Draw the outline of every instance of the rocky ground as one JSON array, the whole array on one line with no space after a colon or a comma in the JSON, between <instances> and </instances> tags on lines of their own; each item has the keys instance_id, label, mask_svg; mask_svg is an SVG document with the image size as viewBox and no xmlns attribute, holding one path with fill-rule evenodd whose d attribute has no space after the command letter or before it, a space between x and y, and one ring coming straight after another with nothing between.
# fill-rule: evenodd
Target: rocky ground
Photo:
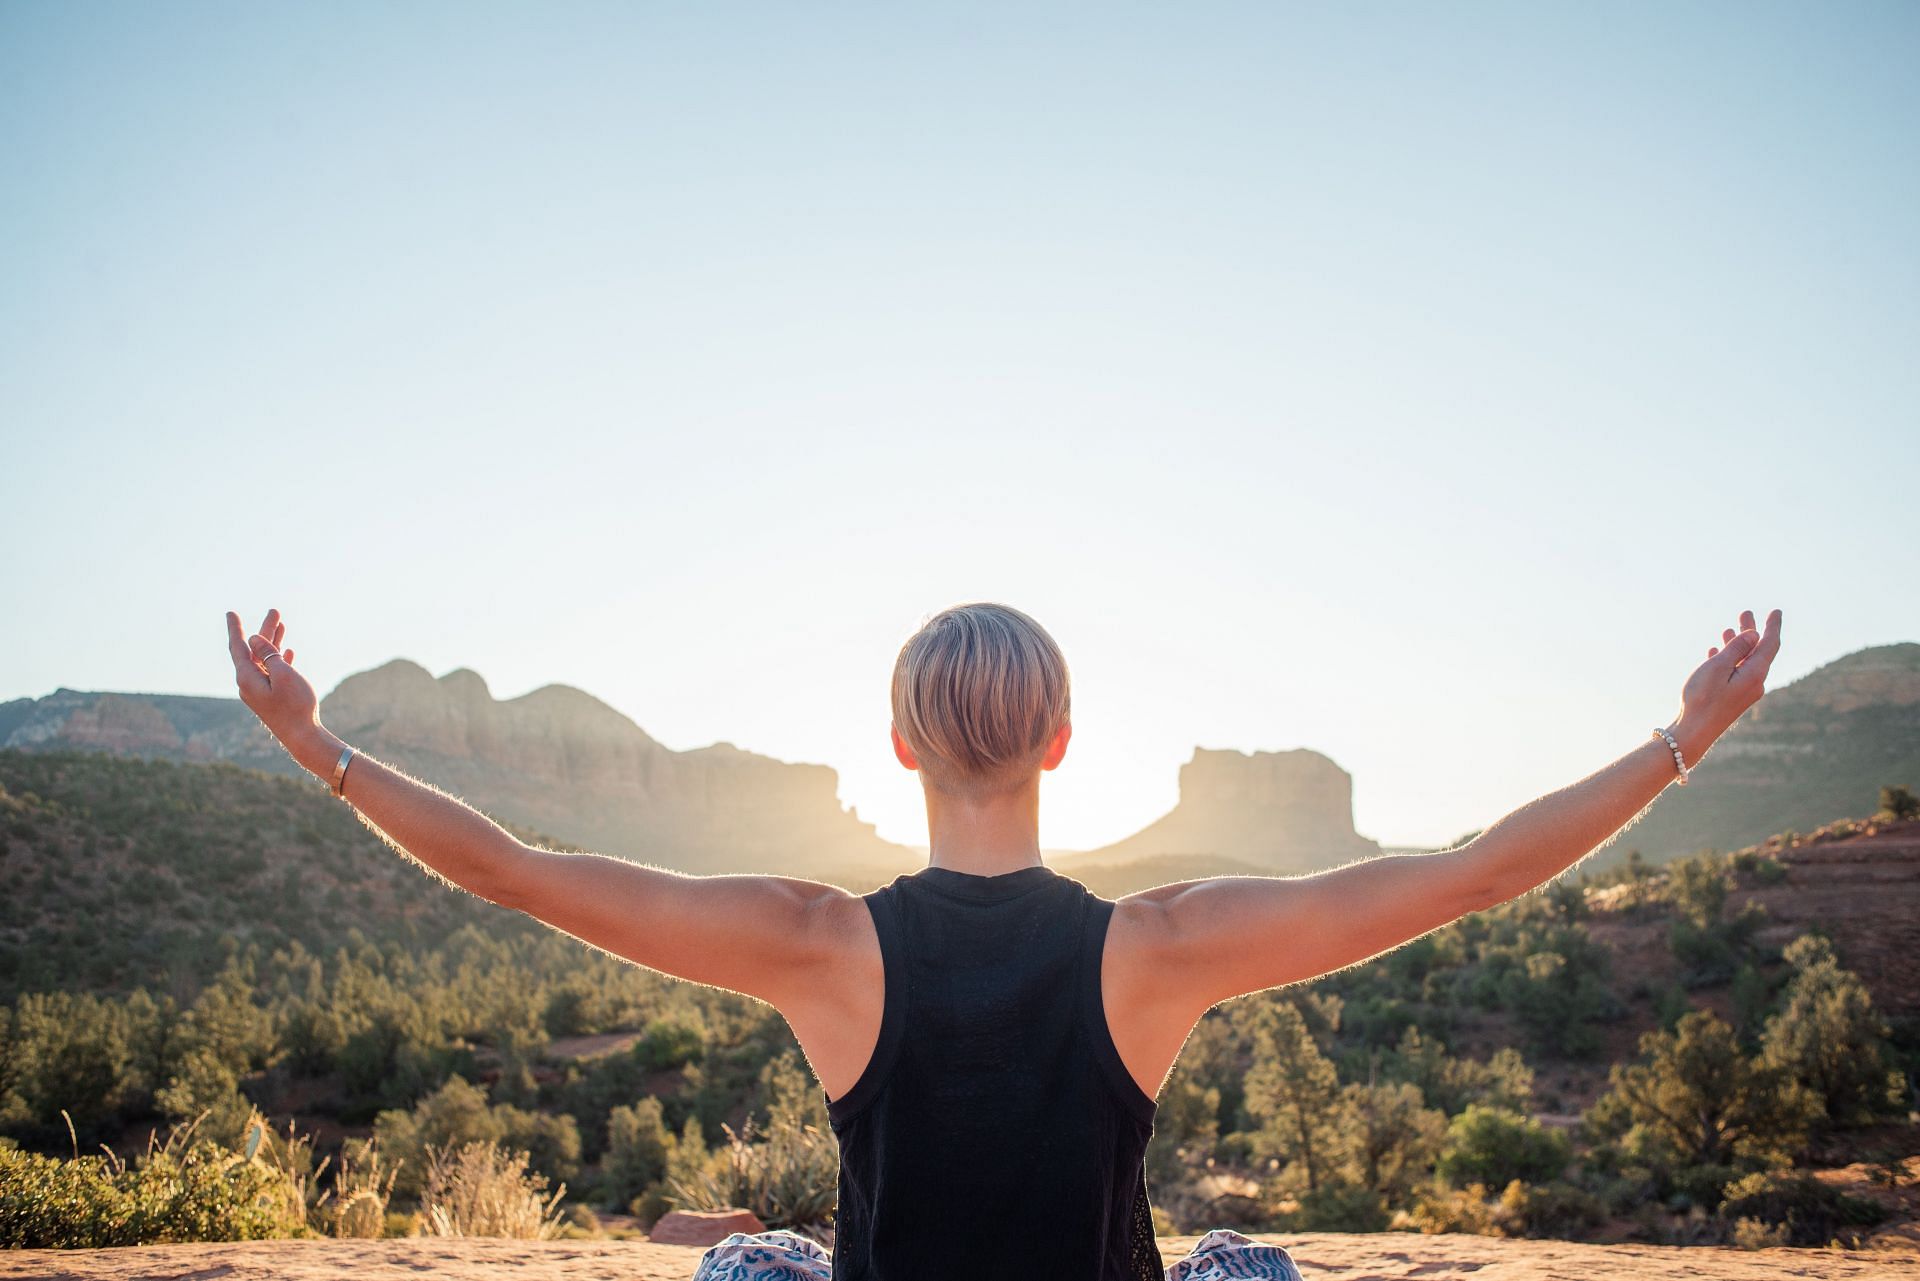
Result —
<instances>
[{"instance_id":1,"label":"rocky ground","mask_svg":"<svg viewBox=\"0 0 1920 1281\"><path fill-rule=\"evenodd\" d=\"M453 1281L688 1281L702 1252L699 1248L606 1240L529 1242L504 1240L411 1238L376 1241L311 1240L145 1247L112 1250L0 1252L0 1279L43 1278L49 1281L254 1281L261 1278L312 1281L350 1276L356 1281L395 1281L428 1273ZM1309 1281L1384 1281L1388 1279L1474 1277L1476 1281L1592 1281L1597 1277L1675 1281L1779 1281L1780 1277L1886 1281L1920 1277L1920 1252L1773 1249L1749 1251L1712 1247L1609 1246L1463 1236L1301 1234L1261 1237L1287 1246ZM1197 1237L1162 1239L1162 1254L1171 1261L1187 1254Z\"/></svg>"}]
</instances>

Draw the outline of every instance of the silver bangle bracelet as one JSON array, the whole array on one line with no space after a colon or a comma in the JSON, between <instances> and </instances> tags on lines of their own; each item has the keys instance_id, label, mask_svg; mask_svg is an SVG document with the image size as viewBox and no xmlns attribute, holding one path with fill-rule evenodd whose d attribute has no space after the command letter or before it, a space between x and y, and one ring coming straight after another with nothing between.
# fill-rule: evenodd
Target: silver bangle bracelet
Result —
<instances>
[{"instance_id":1,"label":"silver bangle bracelet","mask_svg":"<svg viewBox=\"0 0 1920 1281\"><path fill-rule=\"evenodd\" d=\"M1666 728L1657 728L1652 731L1653 736L1664 740L1671 752L1678 772L1680 785L1685 786L1689 779L1689 769L1677 742Z\"/></svg>"},{"instance_id":2,"label":"silver bangle bracelet","mask_svg":"<svg viewBox=\"0 0 1920 1281\"><path fill-rule=\"evenodd\" d=\"M335 766L329 788L333 796L344 798L344 778L349 764L354 754L354 749L349 746L344 746Z\"/></svg>"}]
</instances>

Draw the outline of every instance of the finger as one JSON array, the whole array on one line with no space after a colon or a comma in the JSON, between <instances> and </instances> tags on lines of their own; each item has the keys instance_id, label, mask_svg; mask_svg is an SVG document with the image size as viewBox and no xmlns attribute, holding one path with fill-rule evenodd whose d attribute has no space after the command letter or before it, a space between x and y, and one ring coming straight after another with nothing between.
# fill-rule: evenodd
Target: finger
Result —
<instances>
[{"instance_id":1,"label":"finger","mask_svg":"<svg viewBox=\"0 0 1920 1281\"><path fill-rule=\"evenodd\" d=\"M265 669L269 659L277 657L277 649L262 635L257 633L249 638L248 643L255 662Z\"/></svg>"},{"instance_id":2,"label":"finger","mask_svg":"<svg viewBox=\"0 0 1920 1281\"><path fill-rule=\"evenodd\" d=\"M1709 660L1714 657L1720 652L1719 647L1715 646L1716 647L1709 647L1706 655Z\"/></svg>"},{"instance_id":3,"label":"finger","mask_svg":"<svg viewBox=\"0 0 1920 1281\"><path fill-rule=\"evenodd\" d=\"M1783 615L1781 610L1775 609L1769 613L1764 634L1760 636L1753 654L1742 667L1743 671L1752 668L1755 674L1763 679L1780 647Z\"/></svg>"},{"instance_id":4,"label":"finger","mask_svg":"<svg viewBox=\"0 0 1920 1281\"><path fill-rule=\"evenodd\" d=\"M1740 631L1757 631L1754 613L1750 610L1743 610L1740 616Z\"/></svg>"},{"instance_id":5,"label":"finger","mask_svg":"<svg viewBox=\"0 0 1920 1281\"><path fill-rule=\"evenodd\" d=\"M258 629L257 634L277 645L277 640L274 640L274 629L279 619L279 611L275 608L270 608L264 616L262 626Z\"/></svg>"},{"instance_id":6,"label":"finger","mask_svg":"<svg viewBox=\"0 0 1920 1281\"><path fill-rule=\"evenodd\" d=\"M287 675L291 669L285 657L263 636L256 634L249 642L257 660L271 681Z\"/></svg>"},{"instance_id":7,"label":"finger","mask_svg":"<svg viewBox=\"0 0 1920 1281\"><path fill-rule=\"evenodd\" d=\"M293 665L295 652L292 648L288 648L283 651L283 657L289 666Z\"/></svg>"},{"instance_id":8,"label":"finger","mask_svg":"<svg viewBox=\"0 0 1920 1281\"><path fill-rule=\"evenodd\" d=\"M277 621L271 637L276 647L284 647L284 638L286 630L286 625L284 619Z\"/></svg>"},{"instance_id":9,"label":"finger","mask_svg":"<svg viewBox=\"0 0 1920 1281\"><path fill-rule=\"evenodd\" d=\"M1738 633L1735 629L1729 628L1723 630L1722 637L1722 644L1731 642Z\"/></svg>"},{"instance_id":10,"label":"finger","mask_svg":"<svg viewBox=\"0 0 1920 1281\"><path fill-rule=\"evenodd\" d=\"M244 689L265 687L266 681L255 660L248 642L243 636L238 614L228 610L226 617L230 652L236 668L236 679Z\"/></svg>"},{"instance_id":11,"label":"finger","mask_svg":"<svg viewBox=\"0 0 1920 1281\"><path fill-rule=\"evenodd\" d=\"M1730 674L1755 648L1759 642L1758 632L1744 631L1732 635L1720 652L1709 661L1715 666Z\"/></svg>"}]
</instances>

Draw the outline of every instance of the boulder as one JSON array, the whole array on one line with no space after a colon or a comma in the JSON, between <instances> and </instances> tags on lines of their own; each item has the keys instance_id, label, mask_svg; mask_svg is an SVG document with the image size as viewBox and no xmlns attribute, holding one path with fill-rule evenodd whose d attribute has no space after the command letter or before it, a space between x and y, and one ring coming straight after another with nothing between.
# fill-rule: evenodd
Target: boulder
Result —
<instances>
[{"instance_id":1,"label":"boulder","mask_svg":"<svg viewBox=\"0 0 1920 1281\"><path fill-rule=\"evenodd\" d=\"M730 1209L721 1211L706 1212L677 1210L666 1213L656 1222L648 1235L652 1243L697 1246L710 1246L718 1243L734 1232L753 1234L765 1231L764 1225L752 1211L742 1209Z\"/></svg>"}]
</instances>

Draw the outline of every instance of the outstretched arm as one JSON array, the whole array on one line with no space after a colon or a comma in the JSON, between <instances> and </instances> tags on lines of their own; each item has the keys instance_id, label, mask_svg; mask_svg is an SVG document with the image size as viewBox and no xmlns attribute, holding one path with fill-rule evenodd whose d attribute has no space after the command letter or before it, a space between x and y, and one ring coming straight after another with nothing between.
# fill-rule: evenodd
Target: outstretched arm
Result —
<instances>
[{"instance_id":1,"label":"outstretched arm","mask_svg":"<svg viewBox=\"0 0 1920 1281\"><path fill-rule=\"evenodd\" d=\"M832 903L850 896L838 887L788 877L741 875L697 877L600 855L556 852L529 846L459 799L356 750L343 782L343 796L365 823L399 851L482 898L526 913L600 948L666 974L743 993L780 1007L810 990L833 955ZM280 645L286 630L277 610L270 610L259 632L246 638L236 613L225 616L240 696L302 767L328 781L345 743L320 723L315 692Z\"/></svg>"},{"instance_id":2,"label":"outstretched arm","mask_svg":"<svg viewBox=\"0 0 1920 1281\"><path fill-rule=\"evenodd\" d=\"M1653 736L1590 776L1512 811L1458 849L1424 855L1386 856L1303 877L1224 877L1159 887L1121 901L1141 922L1155 959L1148 969L1164 987L1160 998L1197 1014L1225 999L1326 974L1372 957L1465 915L1511 899L1548 881L1608 841L1680 776L1667 743ZM1751 612L1742 613L1739 630L1729 629L1684 686L1681 714L1667 726L1690 767L1761 696L1768 668L1780 645L1781 612L1775 610L1761 635Z\"/></svg>"}]
</instances>

